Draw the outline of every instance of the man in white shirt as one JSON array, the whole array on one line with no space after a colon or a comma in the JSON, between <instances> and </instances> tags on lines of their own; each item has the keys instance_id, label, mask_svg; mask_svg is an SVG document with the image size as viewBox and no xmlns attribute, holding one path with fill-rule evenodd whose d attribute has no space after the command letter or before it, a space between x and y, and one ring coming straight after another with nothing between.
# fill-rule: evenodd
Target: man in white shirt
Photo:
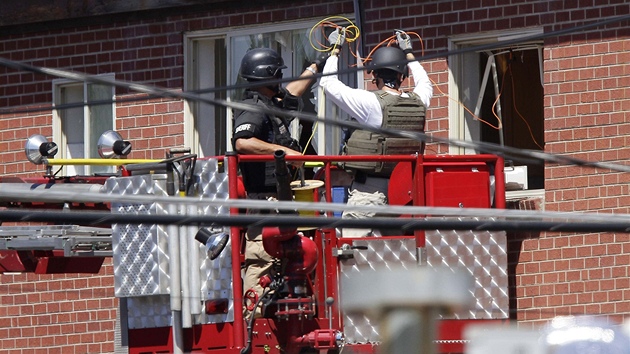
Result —
<instances>
[{"instance_id":1,"label":"man in white shirt","mask_svg":"<svg viewBox=\"0 0 630 354\"><path fill-rule=\"evenodd\" d=\"M337 75L326 75L338 72L338 57L340 49L336 47L332 50L323 70L324 76L320 80L320 84L324 89L328 98L356 120L371 127L381 127L382 121L382 108L373 92L362 89L349 87L339 80ZM426 108L428 108L433 94L433 88L426 72L419 62L415 58L412 52L411 39L406 33L398 31L397 36L399 46L408 62L407 66L411 73L414 83L413 92L419 96ZM378 89L396 95L409 95L400 89L403 79L407 76L402 73L404 64L400 66L400 71L396 70L401 76L393 80L377 76L384 69L378 69L370 71L375 75L374 81ZM344 39L336 40L334 35L331 35L331 41L342 41L339 45L343 44ZM375 58L378 52L392 47L384 47L378 49L374 54ZM341 38L345 37L337 29L334 33Z\"/></svg>"},{"instance_id":2,"label":"man in white shirt","mask_svg":"<svg viewBox=\"0 0 630 354\"><path fill-rule=\"evenodd\" d=\"M373 74L373 82L377 87L376 91L348 87L337 78L339 47L345 42L345 30L336 29L328 38L333 47L323 69L323 76L319 81L329 99L358 122L370 128L424 132L426 110L429 106L433 91L432 85L425 70L415 58L412 52L411 40L407 33L400 31L395 32L399 47L383 47L376 50L367 66L368 74ZM346 162L345 167L354 173L348 200L348 205L383 205L387 202L389 176L396 163L372 162L351 162ZM410 139L392 138L369 130L355 129L345 143L344 153L348 155L388 155L424 153L424 143ZM342 229L342 237L354 237L388 235L396 235L400 230ZM409 75L410 70L415 85L412 91L406 92L401 89L401 84ZM362 213L347 211L343 213L343 218L359 218L372 217L374 213Z\"/></svg>"},{"instance_id":3,"label":"man in white shirt","mask_svg":"<svg viewBox=\"0 0 630 354\"><path fill-rule=\"evenodd\" d=\"M344 30L336 29L328 38L333 47L323 69L324 76L319 80L328 98L358 122L372 128L385 128L424 132L425 113L433 94L433 88L426 72L419 62L415 60L409 35L401 30L396 33L399 48L393 47L383 47L376 50L367 66L368 72L372 74L378 90L374 91L349 87L337 78L339 48L345 41ZM387 195L387 178L393 166L369 166L365 164L346 164L357 171L352 188L368 192L380 191ZM401 154L406 153L393 148L388 150L386 146L377 146L377 140L387 138L355 129L347 143L347 154ZM412 91L406 92L401 89L401 85L410 72L415 86ZM363 146L371 144L370 139L374 142L374 152L363 152L359 149L353 149L353 139ZM418 142L409 153L423 153L424 144Z\"/></svg>"}]
</instances>

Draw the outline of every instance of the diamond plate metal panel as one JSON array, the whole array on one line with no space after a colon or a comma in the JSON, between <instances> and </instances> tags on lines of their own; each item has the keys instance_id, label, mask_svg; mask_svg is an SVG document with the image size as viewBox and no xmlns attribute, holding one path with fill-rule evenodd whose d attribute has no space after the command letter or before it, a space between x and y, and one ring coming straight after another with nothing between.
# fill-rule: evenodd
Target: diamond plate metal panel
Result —
<instances>
[{"instance_id":1,"label":"diamond plate metal panel","mask_svg":"<svg viewBox=\"0 0 630 354\"><path fill-rule=\"evenodd\" d=\"M428 266L455 269L465 268L475 279L475 286L471 293L471 299L475 304L471 310L454 314L451 318L464 319L504 319L509 317L509 308L507 266L507 244L505 232L428 230L425 234L426 238L425 252ZM353 250L353 258L340 260L340 296L344 297L344 280L366 270L387 267L405 267L409 268L418 266L417 252L415 239L389 239L384 237L353 240L353 247L367 247L366 250L357 249ZM379 341L378 324L366 316L354 314L350 315L344 314L344 332L347 344L374 343Z\"/></svg>"},{"instance_id":2,"label":"diamond plate metal panel","mask_svg":"<svg viewBox=\"0 0 630 354\"><path fill-rule=\"evenodd\" d=\"M344 298L344 284L347 280L363 271L377 269L396 267L405 267L407 268L416 267L418 263L416 255L416 243L414 238L409 238L401 239L397 238L377 237L379 238L361 239L353 240L353 258L340 260L340 296ZM344 313L344 332L346 343L373 343L379 341L378 327L373 320L364 315L356 314L348 314Z\"/></svg>"},{"instance_id":3,"label":"diamond plate metal panel","mask_svg":"<svg viewBox=\"0 0 630 354\"><path fill-rule=\"evenodd\" d=\"M502 231L461 231L434 230L425 232L426 239L427 264L434 267L464 268L475 278L475 285L472 291L474 299L474 306L471 310L455 313L453 318L462 319L505 319L509 317L509 304L507 266L507 246L506 233ZM457 218L462 221L467 218Z\"/></svg>"},{"instance_id":4,"label":"diamond plate metal panel","mask_svg":"<svg viewBox=\"0 0 630 354\"><path fill-rule=\"evenodd\" d=\"M114 269L115 295L119 297L127 297L166 294L169 292L168 245L168 236L163 228L156 225L137 225L115 224L112 227L112 242ZM166 175L143 175L129 177L111 178L106 181L104 188L107 194L126 195L149 195L166 196L164 189ZM111 209L113 213L151 214L156 215L167 214L159 203L143 204L138 204L114 202Z\"/></svg>"},{"instance_id":5,"label":"diamond plate metal panel","mask_svg":"<svg viewBox=\"0 0 630 354\"><path fill-rule=\"evenodd\" d=\"M149 328L171 325L170 295L170 262L168 250L169 228L158 225L114 225L113 247L114 251L115 295L129 298L127 319L129 328ZM180 275L191 285L186 290L193 324L217 323L233 321L234 313L232 286L231 249L229 244L217 259L210 261L205 252L205 246L193 240L199 228L191 226L176 227L177 236L183 240L189 257L182 257L179 262L186 262L187 267L196 271ZM227 200L229 196L227 173L221 172L217 159L196 161L192 178L196 195L209 200ZM113 178L105 184L105 192L113 194L153 195L168 196L164 189L166 176L162 175L156 179L156 174L127 177ZM113 212L130 213L167 214L173 204L167 203L154 203L148 204L112 205ZM183 215L205 215L228 214L230 208L205 205L177 205L177 213ZM207 316L203 310L203 300L229 299L229 310L227 314ZM177 198L173 197L173 202L178 203Z\"/></svg>"},{"instance_id":6,"label":"diamond plate metal panel","mask_svg":"<svg viewBox=\"0 0 630 354\"><path fill-rule=\"evenodd\" d=\"M234 319L234 305L232 287L232 269L231 244L229 241L227 246L219 256L214 260L210 260L205 253L205 246L200 248L201 253L200 274L202 280L201 291L204 300L221 299L227 298L229 302L227 314L207 315L204 314L196 319L197 323L213 323L232 322ZM197 163L195 175L198 179L198 193L203 199L214 200L229 200L229 186L227 173L221 173L217 160L213 159ZM213 206L204 206L199 209L199 213L203 215L229 215L229 208L224 206L217 207ZM223 161L226 165L224 170L227 170L227 161ZM194 230L196 234L197 229Z\"/></svg>"},{"instance_id":7,"label":"diamond plate metal panel","mask_svg":"<svg viewBox=\"0 0 630 354\"><path fill-rule=\"evenodd\" d=\"M234 301L232 288L231 245L229 241L226 247L219 257L211 261L207 256L201 268L201 273L204 274L207 281L202 284L202 292L206 296L203 298L207 300L218 299L229 299L228 314L205 315L198 318L196 323L215 323L232 322L234 319Z\"/></svg>"},{"instance_id":8,"label":"diamond plate metal panel","mask_svg":"<svg viewBox=\"0 0 630 354\"><path fill-rule=\"evenodd\" d=\"M170 300L168 295L161 295L157 296L151 296L133 297L127 298L127 306L128 312L127 316L128 328L133 329L167 327L171 325L171 319Z\"/></svg>"}]
</instances>

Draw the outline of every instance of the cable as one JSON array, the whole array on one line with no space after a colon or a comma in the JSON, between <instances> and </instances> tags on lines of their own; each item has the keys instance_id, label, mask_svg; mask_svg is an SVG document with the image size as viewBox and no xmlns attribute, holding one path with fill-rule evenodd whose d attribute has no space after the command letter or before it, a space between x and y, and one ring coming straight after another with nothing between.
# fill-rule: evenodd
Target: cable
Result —
<instances>
[{"instance_id":1,"label":"cable","mask_svg":"<svg viewBox=\"0 0 630 354\"><path fill-rule=\"evenodd\" d=\"M418 132L399 131L388 129L371 127L350 121L335 120L331 118L322 117L308 113L282 110L278 108L240 102L234 102L221 99L213 99L190 93L155 87L108 78L94 76L57 69L42 68L1 58L0 63L11 67L42 74L56 76L73 80L92 82L122 87L132 90L147 93L160 95L164 97L174 97L217 105L229 108L261 113L271 114L288 118L295 117L313 122L320 122L341 127L355 129L361 129L391 136L408 138L427 143L441 143L466 148L471 148L479 151L493 154L513 160L529 159L575 165L597 167L623 172L630 172L630 166L621 165L609 163L593 162L562 155L556 155L535 150L513 148L485 142L478 142L464 141L433 136Z\"/></svg>"},{"instance_id":2,"label":"cable","mask_svg":"<svg viewBox=\"0 0 630 354\"><path fill-rule=\"evenodd\" d=\"M334 229L339 228L381 228L398 229L404 232L424 230L520 231L527 230L531 232L617 232L630 233L630 219L613 222L603 222L523 220L482 219L478 220L451 218L399 218L375 217L364 219L347 219L335 217L326 218L283 215L276 215L263 217L246 215L173 215L113 214L109 212L74 212L46 210L0 210L0 218L5 222L41 222L74 223L82 225L104 225L116 223L123 224L136 224L214 226L234 226L249 227L254 226L263 227L268 226L291 227L297 226Z\"/></svg>"},{"instance_id":3,"label":"cable","mask_svg":"<svg viewBox=\"0 0 630 354\"><path fill-rule=\"evenodd\" d=\"M453 56L472 52L504 48L514 44L527 43L525 42L540 40L581 31L613 23L630 20L630 15L625 15L587 24L581 26L571 27L560 30L547 32L533 35L499 42L495 42L477 46L473 46L444 52L438 52L423 56L417 60L428 60ZM255 83L242 83L238 84L207 88L203 89L187 91L189 93L206 93L228 91L252 87L256 85ZM26 110L21 110L17 111L11 108L0 109L0 114L24 113L44 111L50 110L55 108L59 109L81 107L86 104L64 104L53 107L39 107ZM21 64L17 62L2 58L0 58L0 65L14 68L19 70L32 71L27 69L28 64ZM117 100L106 100L87 103L87 105L102 104L109 104L117 102L130 102L146 100L148 97ZM295 81L298 77L287 77L282 79L270 80L270 83L283 83ZM353 73L359 70L365 70L362 68L348 68L350 69L339 70L336 74L342 74ZM38 73L55 76L53 73L47 73L38 71ZM153 97L165 97L164 95L158 94ZM81 81L76 75L73 79ZM317 77L326 76L318 73ZM169 95L170 98L176 98L175 96Z\"/></svg>"},{"instance_id":4,"label":"cable","mask_svg":"<svg viewBox=\"0 0 630 354\"><path fill-rule=\"evenodd\" d=\"M391 136L408 138L427 143L441 143L460 147L469 148L514 160L529 159L575 165L597 167L623 172L630 172L630 166L607 163L593 162L562 155L556 155L535 150L513 148L490 143L465 141L431 136L424 133L403 131L366 126L349 120L345 121L322 117L309 113L289 111L273 107L250 104L243 102L234 102L221 99L213 99L190 93L149 86L141 84L56 69L43 68L0 58L0 64L24 70L47 75L51 75L74 80L98 83L117 86L141 92L160 95L166 97L174 97L217 105L229 108L261 113L271 114L283 117L296 117L300 119L354 129L361 129Z\"/></svg>"},{"instance_id":5,"label":"cable","mask_svg":"<svg viewBox=\"0 0 630 354\"><path fill-rule=\"evenodd\" d=\"M0 57L0 65L31 72L65 78L78 81L93 82L123 87L132 90L162 97L177 98L250 111L261 111L284 116L288 113L270 108L265 109L242 103L230 102L225 100L204 98L197 94L166 89L112 79L99 77L57 69L38 67L6 59ZM536 150L516 149L488 143L463 141L434 137L422 133L416 133L410 136L408 132L397 132L390 130L372 129L376 132L389 134L394 136L409 137L425 142L442 143L461 147L472 148L478 151L491 153L514 159L523 158L584 166L599 167L624 172L630 171L630 167L621 165L593 162L541 152ZM468 52L500 48L513 44L546 38L574 32L630 19L630 15L626 15L567 29L500 42L446 52L423 56L424 60L440 57L456 55ZM298 118L316 122L320 121L330 124L348 128L367 128L343 121L326 120L311 114L299 113ZM295 78L272 80L278 83L295 80ZM361 70L356 69L339 70L336 74ZM225 91L233 86L225 86ZM315 76L324 76L320 74Z\"/></svg>"},{"instance_id":6,"label":"cable","mask_svg":"<svg viewBox=\"0 0 630 354\"><path fill-rule=\"evenodd\" d=\"M477 118L481 121L498 130L501 130L503 126L501 117L497 114L496 107L499 102L502 95L503 89L505 86L505 82L506 76L504 73L502 80L500 89L493 103L492 108L491 110L498 123L498 126L494 126L484 121L480 118Z\"/></svg>"},{"instance_id":7,"label":"cable","mask_svg":"<svg viewBox=\"0 0 630 354\"><path fill-rule=\"evenodd\" d=\"M308 36L310 45L318 52L327 52L333 50L340 43L336 43L330 46L317 42L317 47L313 42L313 34L317 28L321 28L322 32L324 38L326 38L326 34L323 30L327 27L331 27L337 29L345 29L345 42L350 43L354 42L359 39L360 34L360 30L352 21L345 17L341 16L332 16L323 19L315 24L311 29ZM334 20L341 20L346 22L350 25L344 27L332 21Z\"/></svg>"},{"instance_id":8,"label":"cable","mask_svg":"<svg viewBox=\"0 0 630 354\"><path fill-rule=\"evenodd\" d=\"M514 81L514 76L512 72L512 67L511 62L508 66L508 68L510 75L512 86L512 97L513 107L515 111L517 114L525 124L526 125L531 138L535 145L539 147L542 151L544 148L536 139L532 131L532 129L530 125L525 118L520 112L517 107L516 102L515 88L516 88Z\"/></svg>"},{"instance_id":9,"label":"cable","mask_svg":"<svg viewBox=\"0 0 630 354\"><path fill-rule=\"evenodd\" d=\"M389 205L387 209L376 206L369 206L349 205L342 203L282 201L275 201L274 208L280 210L341 211L353 210L386 215L411 215L476 217L522 219L533 219L548 218L556 220L571 221L618 222L630 220L627 215L563 212L541 212L529 210L458 208L415 206L403 206ZM62 203L71 200L78 203L114 203L131 204L174 203L173 197L169 196L141 195L118 195L90 192L72 192L68 190L20 190L9 187L5 190L0 190L0 202L31 202ZM246 209L269 209L269 202L265 200L237 199L221 200L209 200L193 197L181 197L175 202L206 207Z\"/></svg>"},{"instance_id":10,"label":"cable","mask_svg":"<svg viewBox=\"0 0 630 354\"><path fill-rule=\"evenodd\" d=\"M267 288L263 293L257 300L254 306L254 310L252 312L248 321L247 332L248 336L247 343L246 347L242 348L240 353L245 354L250 353L253 336L253 325L256 317L255 314L256 310L261 303L264 298L268 296L273 289Z\"/></svg>"}]
</instances>

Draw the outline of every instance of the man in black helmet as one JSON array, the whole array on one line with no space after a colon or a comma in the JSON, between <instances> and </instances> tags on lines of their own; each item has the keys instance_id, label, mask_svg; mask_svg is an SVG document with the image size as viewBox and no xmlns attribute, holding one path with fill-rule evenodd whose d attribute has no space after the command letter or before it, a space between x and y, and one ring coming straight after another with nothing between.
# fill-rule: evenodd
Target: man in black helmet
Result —
<instances>
[{"instance_id":1,"label":"man in black helmet","mask_svg":"<svg viewBox=\"0 0 630 354\"><path fill-rule=\"evenodd\" d=\"M368 73L373 75L373 82L377 88L376 92L349 87L337 78L339 47L345 42L345 30L337 28L328 39L333 48L325 64L320 82L328 98L359 123L371 128L383 128L398 130L424 132L426 110L429 106L433 93L432 85L425 70L415 58L412 51L411 39L408 34L402 31L396 31L398 47L381 47L375 51L367 67ZM354 176L349 199L349 204L384 204L386 200L389 178L393 165L381 162L347 162L346 167L353 171ZM372 131L357 129L352 132L345 142L344 151L347 155L411 154L424 152L424 144L410 139L392 139ZM401 89L401 84L409 75L410 70L414 85L413 91L406 92Z\"/></svg>"},{"instance_id":2,"label":"man in black helmet","mask_svg":"<svg viewBox=\"0 0 630 354\"><path fill-rule=\"evenodd\" d=\"M268 81L282 79L282 69L286 68L283 59L275 50L266 48L256 48L248 51L242 59L239 74L246 82L259 84L246 90L243 102L253 105L259 105L279 109L295 110L299 108L299 98L315 80L309 78L316 74L318 66L314 63L307 67L300 76L301 80L294 80L284 88L278 83L272 83ZM290 136L289 123L285 117L245 110L234 110L233 149L240 154L273 155L276 150L283 150L286 155L301 155L301 149L297 141ZM258 282L262 276L270 273L274 260L264 249L262 242L261 227L249 227L246 235L244 292L248 295L261 296L264 290ZM249 162L239 164L248 198L262 200L275 197L276 191L276 181L273 175L274 167L273 162ZM248 213L269 213L264 210L249 210ZM249 317L250 313L246 308L245 315Z\"/></svg>"},{"instance_id":3,"label":"man in black helmet","mask_svg":"<svg viewBox=\"0 0 630 354\"><path fill-rule=\"evenodd\" d=\"M397 31L396 34L399 48L391 47L384 47L377 49L367 67L369 73L373 74L373 83L377 85L378 90L382 90L390 94L404 97L409 96L409 92L403 92L400 87L404 79L411 73L414 83L413 93L418 96L427 109L433 94L433 88L426 72L419 62L415 60L411 43L411 38L404 31ZM336 75L329 75L337 72L339 48L345 41L344 30L337 29L327 38L334 47L323 69L324 77L320 80L320 84L324 89L328 98L358 121L372 127L381 127L383 115L382 108L373 92L361 89L350 88L338 79Z\"/></svg>"}]
</instances>

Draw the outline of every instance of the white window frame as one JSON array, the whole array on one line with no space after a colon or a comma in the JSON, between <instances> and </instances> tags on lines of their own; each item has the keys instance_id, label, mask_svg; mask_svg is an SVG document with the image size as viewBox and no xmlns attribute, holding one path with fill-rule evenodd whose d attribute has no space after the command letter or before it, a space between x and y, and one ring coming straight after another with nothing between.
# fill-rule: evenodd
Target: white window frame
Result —
<instances>
[{"instance_id":1,"label":"white window frame","mask_svg":"<svg viewBox=\"0 0 630 354\"><path fill-rule=\"evenodd\" d=\"M261 24L253 26L240 27L198 31L187 33L184 37L184 59L185 63L184 72L184 91L192 90L195 85L196 80L193 60L195 59L194 41L206 39L224 39L226 46L226 70L228 74L226 87L235 84L230 81L234 70L239 68L232 68L232 51L230 46L231 38L261 33ZM199 154L201 149L199 134L195 129L193 106L186 100L184 107L184 145L191 147L191 152ZM332 141L341 141L341 129L335 126L327 126L323 124L318 124L316 137L312 140L319 146L325 146L329 154L338 152ZM265 24L263 33L267 33L309 28L314 24L313 19L287 22ZM324 92L318 87L316 91L317 109L320 115L333 119L339 119L345 114L331 104L326 105ZM226 150L231 152L232 148L230 141L232 137L232 112L231 108L226 108L226 125L224 135L226 139ZM280 53L283 57L288 68L284 70L286 79L293 70L290 60L286 60L291 53ZM363 84L362 71L357 71L356 82ZM297 137L297 124L292 124L292 136ZM327 107L327 114L322 114L322 107ZM352 15L345 15L345 17L352 19ZM228 94L227 101L231 100Z\"/></svg>"},{"instance_id":2,"label":"white window frame","mask_svg":"<svg viewBox=\"0 0 630 354\"><path fill-rule=\"evenodd\" d=\"M448 96L456 99L449 100L448 110L449 114L449 139L468 141L479 140L480 132L480 124L470 124L472 119L460 102L460 97L464 96L473 104L467 108L478 114L474 105L478 104L479 88L461 88L458 83L465 81L464 75L479 75L477 70L465 71L466 65L470 61L467 55L478 55L478 53L467 53L460 55L449 57ZM449 51L456 51L466 47L482 45L528 37L544 33L543 28L531 28L529 29L511 30L455 36L449 38ZM538 190L507 192L506 195L509 199L513 195L544 196L544 189ZM454 155L475 154L474 149L456 146L449 146L449 153ZM539 52L541 82L543 84L542 47ZM490 60L486 69L489 73L492 69ZM491 85L491 80L486 84Z\"/></svg>"},{"instance_id":3,"label":"white window frame","mask_svg":"<svg viewBox=\"0 0 630 354\"><path fill-rule=\"evenodd\" d=\"M480 45L511 40L518 38L531 36L544 33L542 28L529 29L512 31L504 31L484 33L456 36L449 38L449 51L456 51L468 46ZM466 123L466 111L456 98L455 100L449 100L449 138L460 140L471 140L471 136L477 136L478 132L470 131L469 127ZM458 98L463 94L476 99L479 92L472 94L469 92L461 92L458 83L464 75L468 74L464 69L466 65L466 55L459 55L449 58L448 93L449 97ZM475 153L462 147L454 146L450 146L449 154L469 154ZM479 73L476 71L469 73L475 75ZM475 107L467 107L471 110ZM541 67L541 76L543 71Z\"/></svg>"},{"instance_id":4,"label":"white window frame","mask_svg":"<svg viewBox=\"0 0 630 354\"><path fill-rule=\"evenodd\" d=\"M86 158L90 156L90 147L89 142L91 137L89 128L91 121L90 107L88 104L88 85L93 84L89 82L81 82L65 79L56 79L52 80L53 88L52 92L53 96L53 106L56 107L59 103L61 99L61 89L65 87L76 86L82 86L83 90L83 117L84 121L83 132L83 146L82 157ZM60 110L55 108L52 113L53 140L59 147L59 152L55 157L61 159L70 158L67 154L68 144L62 125L63 118ZM92 173L94 169L90 166L76 165L78 166L71 165L62 167L62 175L88 175ZM112 84L111 89L111 110L112 114L111 121L111 129L114 129L116 116L115 97L115 88ZM98 77L110 79L115 79L115 73L95 75ZM113 172L114 167L98 167L99 172ZM92 158L97 158L97 156L92 156Z\"/></svg>"}]
</instances>

